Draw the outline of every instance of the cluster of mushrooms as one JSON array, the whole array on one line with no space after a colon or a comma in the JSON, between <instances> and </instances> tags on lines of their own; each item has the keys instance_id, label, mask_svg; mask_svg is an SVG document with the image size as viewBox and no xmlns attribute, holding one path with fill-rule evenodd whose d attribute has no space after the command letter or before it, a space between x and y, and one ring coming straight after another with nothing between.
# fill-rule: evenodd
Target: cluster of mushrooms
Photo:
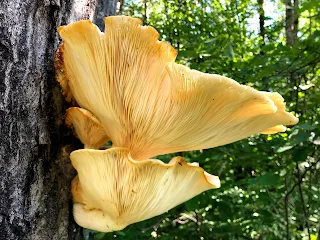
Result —
<instances>
[{"instance_id":1,"label":"cluster of mushrooms","mask_svg":"<svg viewBox=\"0 0 320 240\"><path fill-rule=\"evenodd\" d=\"M286 112L283 98L277 93L262 92L240 84L233 80L219 75L205 74L174 62L177 53L169 43L158 41L159 35L154 28L142 25L140 20L125 16L106 17L104 34L91 21L83 20L60 27L58 31L63 41L56 55L56 75L67 101L74 105L66 111L66 122L84 145L84 149L73 151L70 156L72 163L78 174L72 182L73 212L75 220L80 226L104 232L120 230L133 223L148 219L161 214L207 190L220 187L219 178L206 172L196 163L188 163L181 157L175 157L167 164L151 158L162 154L211 148L237 141L257 133L269 134L286 131L284 125L295 125L299 120L290 113ZM110 139L113 147L103 150L98 150Z\"/></svg>"}]
</instances>

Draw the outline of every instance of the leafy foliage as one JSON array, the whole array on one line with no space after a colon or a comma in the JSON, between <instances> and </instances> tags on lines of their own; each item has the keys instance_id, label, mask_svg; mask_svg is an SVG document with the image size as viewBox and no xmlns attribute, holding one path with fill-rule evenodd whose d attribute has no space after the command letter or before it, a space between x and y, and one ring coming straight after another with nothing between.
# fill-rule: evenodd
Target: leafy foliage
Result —
<instances>
[{"instance_id":1,"label":"leafy foliage","mask_svg":"<svg viewBox=\"0 0 320 240\"><path fill-rule=\"evenodd\" d=\"M139 17L159 31L161 38L171 43L179 52L178 61L200 71L225 75L260 90L277 91L288 101L288 108L299 116L300 120L298 125L281 134L253 136L247 139L231 144L213 149L175 154L182 155L188 161L197 161L207 171L220 177L222 185L220 189L206 192L162 215L146 221L132 225L122 231L113 233L95 233L86 229L88 239L173 239L316 239L320 234L320 130L319 126L320 116L320 8L319 0L302 0L298 10L300 23L298 33L298 41L294 46L287 45L284 33L285 5L280 1L277 6L271 2L280 14L272 14L266 9L265 23L266 33L265 45L261 40L262 36L258 34L259 26L253 27L259 16L257 3L247 0L211 0L164 0L140 1L128 0L124 2L123 14ZM173 155L159 156L164 162L170 160Z\"/></svg>"}]
</instances>

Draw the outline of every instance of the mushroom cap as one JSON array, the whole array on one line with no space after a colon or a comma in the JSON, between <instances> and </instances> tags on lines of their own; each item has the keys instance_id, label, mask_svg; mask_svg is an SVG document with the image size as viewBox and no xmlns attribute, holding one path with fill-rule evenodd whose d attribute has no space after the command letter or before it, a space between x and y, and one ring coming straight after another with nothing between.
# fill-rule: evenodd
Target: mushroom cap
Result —
<instances>
[{"instance_id":1,"label":"mushroom cap","mask_svg":"<svg viewBox=\"0 0 320 240\"><path fill-rule=\"evenodd\" d=\"M84 144L85 148L98 149L109 140L109 139L105 131L103 126L97 118L90 112L82 108L75 107L71 107L66 110L65 119L66 125L71 128L72 128L75 136L80 139L80 141Z\"/></svg>"},{"instance_id":2,"label":"mushroom cap","mask_svg":"<svg viewBox=\"0 0 320 240\"><path fill-rule=\"evenodd\" d=\"M285 129L274 126L296 124L298 119L286 111L283 99L279 94L260 92L250 87L242 85L231 79L218 75L202 73L175 63L176 51L167 43L158 41L159 35L155 29L151 27L142 26L140 20L123 16L105 17L105 33L101 33L95 25L87 20L73 23L58 29L60 35L63 40L63 53L61 63L68 79L68 86L77 102L82 107L92 112L102 123L114 146L128 148L134 159L141 160L167 153L211 148L234 142L260 132L267 133L274 133Z\"/></svg>"},{"instance_id":3,"label":"mushroom cap","mask_svg":"<svg viewBox=\"0 0 320 240\"><path fill-rule=\"evenodd\" d=\"M192 164L186 163L182 157L174 157L168 165L156 159L150 159L142 161L136 161L131 158L128 149L122 148L113 148L106 150L94 150L90 149L78 150L71 153L70 157L73 165L79 174L73 181L72 186L72 190L74 205L74 216L75 220L80 226L104 232L109 232L122 229L130 224L148 219L161 214L197 195L204 191L215 188L220 187L220 182L218 177L208 174L196 164Z\"/></svg>"}]
</instances>

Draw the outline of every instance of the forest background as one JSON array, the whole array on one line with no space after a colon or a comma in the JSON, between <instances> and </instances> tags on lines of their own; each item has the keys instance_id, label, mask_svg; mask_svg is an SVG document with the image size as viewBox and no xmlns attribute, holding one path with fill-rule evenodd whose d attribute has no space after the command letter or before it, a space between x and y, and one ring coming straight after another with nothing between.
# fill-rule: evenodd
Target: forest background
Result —
<instances>
[{"instance_id":1,"label":"forest background","mask_svg":"<svg viewBox=\"0 0 320 240\"><path fill-rule=\"evenodd\" d=\"M320 103L320 0L92 0L0 0L0 239L10 240L43 239L61 240L156 239L200 240L259 239L263 240L320 239ZM287 103L287 109L299 117L300 122L286 132L273 135L256 135L229 145L207 150L179 153L157 157L166 162L174 156L181 155L189 162L198 162L207 172L220 176L222 188L208 191L173 209L166 213L148 220L131 225L121 231L104 234L81 228L73 221L70 182L77 173L71 166L69 155L72 151L83 147L63 122L65 111L69 106L64 100L54 74L54 54L61 41L57 33L57 27L83 19L91 19L103 30L103 16L122 14L141 18L145 25L151 25L159 31L160 39L171 43L179 53L177 61L204 72L223 75L260 90L278 92L284 97Z\"/></svg>"},{"instance_id":2,"label":"forest background","mask_svg":"<svg viewBox=\"0 0 320 240\"><path fill-rule=\"evenodd\" d=\"M167 162L174 156L181 155L189 162L198 162L207 171L220 177L222 185L220 189L208 191L175 208L167 213L146 221L134 224L119 232L111 233L98 233L86 230L86 238L103 239L244 239L316 239L320 239L320 125L320 0L286 0L282 1L266 0L251 1L247 0L141 0L121 0L118 5L118 14L134 16L142 19L145 25L150 25L157 29L160 34L160 39L167 41L179 52L177 61L199 71L224 75L260 90L278 92L284 97L287 103L287 109L299 116L300 123L283 133L272 135L258 135L229 145L207 150L173 154L157 157Z\"/></svg>"}]
</instances>

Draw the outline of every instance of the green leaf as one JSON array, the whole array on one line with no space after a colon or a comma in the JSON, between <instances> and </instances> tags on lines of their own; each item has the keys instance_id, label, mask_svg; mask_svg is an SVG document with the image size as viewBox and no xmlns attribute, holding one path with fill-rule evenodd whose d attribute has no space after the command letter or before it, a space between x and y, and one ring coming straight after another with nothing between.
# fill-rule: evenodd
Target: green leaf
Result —
<instances>
[{"instance_id":1,"label":"green leaf","mask_svg":"<svg viewBox=\"0 0 320 240\"><path fill-rule=\"evenodd\" d=\"M310 136L310 132L303 131L299 131L299 132L293 139L292 143L294 144L298 144L304 142L308 140Z\"/></svg>"},{"instance_id":2,"label":"green leaf","mask_svg":"<svg viewBox=\"0 0 320 240\"><path fill-rule=\"evenodd\" d=\"M224 52L225 56L227 56L229 58L233 59L234 57L234 53L233 48L231 42L227 42L229 43L227 44Z\"/></svg>"},{"instance_id":3,"label":"green leaf","mask_svg":"<svg viewBox=\"0 0 320 240\"><path fill-rule=\"evenodd\" d=\"M305 130L311 130L315 129L316 126L311 125L307 123L306 123L299 125L299 128L301 128Z\"/></svg>"},{"instance_id":4,"label":"green leaf","mask_svg":"<svg viewBox=\"0 0 320 240\"><path fill-rule=\"evenodd\" d=\"M320 2L318 1L308 1L304 2L300 8L300 13L304 12L304 11L316 9L320 7Z\"/></svg>"},{"instance_id":5,"label":"green leaf","mask_svg":"<svg viewBox=\"0 0 320 240\"><path fill-rule=\"evenodd\" d=\"M318 239L316 235L312 234L310 234L310 236L311 240L317 240Z\"/></svg>"},{"instance_id":6,"label":"green leaf","mask_svg":"<svg viewBox=\"0 0 320 240\"><path fill-rule=\"evenodd\" d=\"M268 173L262 176L258 177L251 179L249 181L250 184L255 184L263 186L275 186L280 180L280 176L276 174L272 173Z\"/></svg>"},{"instance_id":7,"label":"green leaf","mask_svg":"<svg viewBox=\"0 0 320 240\"><path fill-rule=\"evenodd\" d=\"M126 236L126 234L122 231L117 231L114 233L120 236Z\"/></svg>"},{"instance_id":8,"label":"green leaf","mask_svg":"<svg viewBox=\"0 0 320 240\"><path fill-rule=\"evenodd\" d=\"M289 150L293 148L295 146L290 145L292 146L288 145L290 146L285 146L281 147L276 150L277 153L281 153Z\"/></svg>"},{"instance_id":9,"label":"green leaf","mask_svg":"<svg viewBox=\"0 0 320 240\"><path fill-rule=\"evenodd\" d=\"M189 200L190 201L185 202L186 209L189 211L193 211L199 207L199 198L197 197L195 197Z\"/></svg>"},{"instance_id":10,"label":"green leaf","mask_svg":"<svg viewBox=\"0 0 320 240\"><path fill-rule=\"evenodd\" d=\"M97 240L101 240L105 237L107 233L99 232L100 233L96 233L94 236L94 239Z\"/></svg>"},{"instance_id":11,"label":"green leaf","mask_svg":"<svg viewBox=\"0 0 320 240\"><path fill-rule=\"evenodd\" d=\"M301 162L305 161L308 156L310 152L310 150L306 148L302 149L298 149L293 152L293 161L297 162Z\"/></svg>"}]
</instances>

